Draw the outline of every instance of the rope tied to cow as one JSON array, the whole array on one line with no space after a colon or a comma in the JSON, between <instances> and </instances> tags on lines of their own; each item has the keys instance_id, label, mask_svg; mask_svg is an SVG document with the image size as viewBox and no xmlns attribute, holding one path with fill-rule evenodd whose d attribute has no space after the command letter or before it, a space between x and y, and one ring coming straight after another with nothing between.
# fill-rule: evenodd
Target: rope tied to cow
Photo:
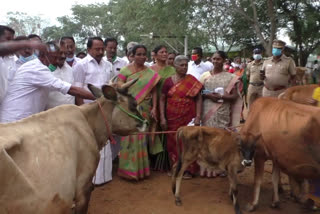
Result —
<instances>
[{"instance_id":1,"label":"rope tied to cow","mask_svg":"<svg viewBox=\"0 0 320 214\"><path fill-rule=\"evenodd\" d=\"M154 135L165 134L174 134L178 132L176 131L156 131L154 132L138 132L130 134L131 135L151 135L156 134ZM241 125L226 127L225 129L230 132L236 132L236 128L243 126L243 124L239 124Z\"/></svg>"}]
</instances>

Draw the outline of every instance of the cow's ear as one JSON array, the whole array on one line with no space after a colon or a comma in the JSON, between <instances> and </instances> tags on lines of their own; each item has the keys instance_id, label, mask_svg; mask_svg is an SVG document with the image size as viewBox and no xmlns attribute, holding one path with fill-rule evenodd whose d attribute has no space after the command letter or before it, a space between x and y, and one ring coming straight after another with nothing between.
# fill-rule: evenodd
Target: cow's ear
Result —
<instances>
[{"instance_id":1,"label":"cow's ear","mask_svg":"<svg viewBox=\"0 0 320 214\"><path fill-rule=\"evenodd\" d=\"M92 94L97 98L99 98L103 95L101 89L100 89L96 87L91 84L88 84L88 87Z\"/></svg>"},{"instance_id":2,"label":"cow's ear","mask_svg":"<svg viewBox=\"0 0 320 214\"><path fill-rule=\"evenodd\" d=\"M115 88L111 86L107 85L103 85L102 88L102 92L105 98L110 100L117 101L117 93Z\"/></svg>"}]
</instances>

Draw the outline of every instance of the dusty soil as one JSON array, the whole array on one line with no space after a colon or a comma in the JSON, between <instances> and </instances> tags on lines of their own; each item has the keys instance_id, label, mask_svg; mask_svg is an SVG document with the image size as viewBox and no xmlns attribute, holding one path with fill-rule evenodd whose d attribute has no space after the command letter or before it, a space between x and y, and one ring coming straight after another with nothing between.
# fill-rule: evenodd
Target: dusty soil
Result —
<instances>
[{"instance_id":1,"label":"dusty soil","mask_svg":"<svg viewBox=\"0 0 320 214\"><path fill-rule=\"evenodd\" d=\"M102 186L95 188L91 197L89 212L91 214L159 214L167 213L172 214L233 214L234 210L230 199L228 196L228 178L203 178L197 177L190 180L182 180L181 197L183 204L181 207L177 207L174 202L174 198L171 189L171 178L165 173L153 172L149 179L137 182L134 182L121 179L114 172L114 177L112 181ZM306 213L299 204L295 203L289 196L289 188L286 175L282 175L282 181L285 192L280 196L281 202L280 209L274 209L270 208L272 197L271 168L271 162L266 164L264 179L261 191L259 208L253 213L258 214L297 214ZM253 183L253 167L247 169L239 175L239 202L243 213L248 213L244 209L247 203L252 199Z\"/></svg>"}]
</instances>

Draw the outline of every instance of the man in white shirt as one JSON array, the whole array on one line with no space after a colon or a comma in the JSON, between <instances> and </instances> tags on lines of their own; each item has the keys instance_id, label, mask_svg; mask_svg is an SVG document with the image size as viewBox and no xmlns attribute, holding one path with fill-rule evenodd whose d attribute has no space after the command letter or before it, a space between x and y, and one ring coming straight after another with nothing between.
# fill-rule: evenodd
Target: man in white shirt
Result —
<instances>
[{"instance_id":1,"label":"man in white shirt","mask_svg":"<svg viewBox=\"0 0 320 214\"><path fill-rule=\"evenodd\" d=\"M36 58L38 57L34 54L34 50L31 48L26 47L16 52L17 57L15 61L16 65L16 69L17 69L22 65L27 62ZM24 36L19 36L14 39L16 41L28 41L29 39L28 37Z\"/></svg>"},{"instance_id":2,"label":"man in white shirt","mask_svg":"<svg viewBox=\"0 0 320 214\"><path fill-rule=\"evenodd\" d=\"M105 45L106 55L105 59L110 62L111 62L113 67L112 72L112 77L118 75L120 70L128 64L126 61L121 58L117 56L117 47L118 43L116 39L114 38L106 38L104 43Z\"/></svg>"},{"instance_id":3,"label":"man in white shirt","mask_svg":"<svg viewBox=\"0 0 320 214\"><path fill-rule=\"evenodd\" d=\"M64 43L66 46L67 50L66 57L66 61L69 66L72 67L81 59L75 56L75 54L76 46L74 38L70 36L63 36L65 37L61 37L60 42L64 42Z\"/></svg>"},{"instance_id":4,"label":"man in white shirt","mask_svg":"<svg viewBox=\"0 0 320 214\"><path fill-rule=\"evenodd\" d=\"M56 61L58 57L59 47L52 42L47 43L47 52L41 51L39 55L39 59L32 60L22 65L19 69L9 86L0 108L0 122L5 123L16 121L45 110L48 99L48 95L50 91L59 91L64 94L76 95L88 99L95 99L95 97L89 92L78 87L71 86L71 84L54 77L47 66L48 66Z\"/></svg>"},{"instance_id":5,"label":"man in white shirt","mask_svg":"<svg viewBox=\"0 0 320 214\"><path fill-rule=\"evenodd\" d=\"M12 79L14 75L16 68L15 64L15 60L11 53L8 53L3 55L4 56L0 58L0 103L1 105L1 101L4 97L9 83ZM0 25L0 43L1 43L13 40L15 32L13 29L7 26Z\"/></svg>"},{"instance_id":6,"label":"man in white shirt","mask_svg":"<svg viewBox=\"0 0 320 214\"><path fill-rule=\"evenodd\" d=\"M3 30L5 26L0 26L0 105L6 93L9 82L10 81L11 81L14 76L15 72L15 63L14 58L11 54L15 53L17 51L27 47L28 48L32 48L44 49L45 45L39 42L29 41L7 41L3 35ZM12 36L9 36L9 39L13 37L13 33Z\"/></svg>"},{"instance_id":7,"label":"man in white shirt","mask_svg":"<svg viewBox=\"0 0 320 214\"><path fill-rule=\"evenodd\" d=\"M209 71L213 69L213 65L206 63L202 62L203 52L202 53L202 48L198 47L197 47L192 50L192 54L191 57L192 61L190 61L188 65L188 69L187 74L191 74L192 75L199 80L201 75L205 72Z\"/></svg>"},{"instance_id":8,"label":"man in white shirt","mask_svg":"<svg viewBox=\"0 0 320 214\"><path fill-rule=\"evenodd\" d=\"M88 53L86 57L79 61L73 68L74 80L74 85L87 89L87 84L89 83L97 87L100 87L104 84L108 83L112 76L112 64L108 61L104 60L103 57L105 49L103 41L100 37L93 37L88 39L87 48ZM105 183L112 180L112 156L110 142L100 151L100 159L96 174L92 182L97 185ZM79 105L90 102L77 97L76 98L76 104Z\"/></svg>"},{"instance_id":9,"label":"man in white shirt","mask_svg":"<svg viewBox=\"0 0 320 214\"><path fill-rule=\"evenodd\" d=\"M73 84L74 80L73 73L72 69L66 61L67 46L61 39L60 44L60 48L59 57L56 63L54 64L53 64L56 68L52 73L55 77L60 79L71 84ZM49 99L46 108L47 109L53 108L60 105L69 104L75 104L75 97L67 94L62 94L56 91L53 91L49 93Z\"/></svg>"}]
</instances>

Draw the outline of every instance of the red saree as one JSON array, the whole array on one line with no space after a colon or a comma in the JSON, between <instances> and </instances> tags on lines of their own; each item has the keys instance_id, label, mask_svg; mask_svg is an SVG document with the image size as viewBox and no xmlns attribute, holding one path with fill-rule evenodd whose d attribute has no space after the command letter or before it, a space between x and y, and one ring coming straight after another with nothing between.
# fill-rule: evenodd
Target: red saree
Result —
<instances>
[{"instance_id":1,"label":"red saree","mask_svg":"<svg viewBox=\"0 0 320 214\"><path fill-rule=\"evenodd\" d=\"M168 78L165 83L162 92L167 94L166 109L166 114L168 129L170 131L176 131L179 127L186 126L196 115L196 104L195 100L203 85L195 78L191 75L187 75L183 80L174 85L173 84L171 78ZM176 146L176 141L175 134L167 134L167 152L168 150L170 160L172 165L177 162L178 156ZM193 163L188 169L191 174L195 174L199 168L197 164ZM173 86L166 93L166 89L168 89L168 85Z\"/></svg>"}]
</instances>

